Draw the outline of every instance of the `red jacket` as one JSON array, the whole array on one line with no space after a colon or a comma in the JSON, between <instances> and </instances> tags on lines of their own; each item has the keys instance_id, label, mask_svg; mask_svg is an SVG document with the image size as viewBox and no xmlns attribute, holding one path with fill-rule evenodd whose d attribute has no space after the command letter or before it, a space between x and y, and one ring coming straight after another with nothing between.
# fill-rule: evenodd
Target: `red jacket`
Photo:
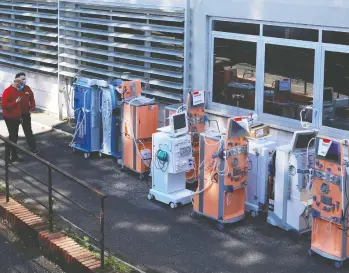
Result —
<instances>
[{"instance_id":1,"label":"red jacket","mask_svg":"<svg viewBox=\"0 0 349 273\"><path fill-rule=\"evenodd\" d=\"M25 85L24 89L21 91L20 92L22 96L22 98L20 102L20 105L22 114L29 114L30 110L34 109L36 105L35 102L34 95L30 87L26 85Z\"/></svg>"},{"instance_id":2,"label":"red jacket","mask_svg":"<svg viewBox=\"0 0 349 273\"><path fill-rule=\"evenodd\" d=\"M18 91L16 88L11 85L12 86L10 86L4 90L2 97L2 102L3 114L4 118L20 120L21 118L22 113L20 103L17 103L16 101L18 97L22 96L22 92Z\"/></svg>"}]
</instances>

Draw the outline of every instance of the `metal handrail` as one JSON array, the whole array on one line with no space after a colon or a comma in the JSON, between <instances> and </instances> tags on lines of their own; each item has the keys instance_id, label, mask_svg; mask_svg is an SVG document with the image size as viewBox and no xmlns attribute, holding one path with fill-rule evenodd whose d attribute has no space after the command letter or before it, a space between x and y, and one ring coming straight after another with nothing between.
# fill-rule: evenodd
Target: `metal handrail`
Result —
<instances>
[{"instance_id":1,"label":"metal handrail","mask_svg":"<svg viewBox=\"0 0 349 273\"><path fill-rule=\"evenodd\" d=\"M40 157L24 148L11 141L7 138L1 135L0 136L0 140L1 140L10 145L15 147L25 153L33 157L39 161L43 164L47 166L61 174L69 178L75 182L88 189L92 191L98 195L102 197L106 197L108 196L104 193L94 188L78 178L68 173L49 162Z\"/></svg>"},{"instance_id":2,"label":"metal handrail","mask_svg":"<svg viewBox=\"0 0 349 273\"><path fill-rule=\"evenodd\" d=\"M101 267L103 270L104 266L105 247L104 242L105 233L104 230L104 214L105 210L104 206L105 202L106 194L98 190L76 177L68 173L49 162L13 142L1 135L0 134L0 138L5 144L5 173L6 195L6 202L9 202L10 193L9 184L9 167L8 152L9 146L13 147L34 158L44 165L48 166L47 178L48 176L48 185L45 185L43 182L31 175L30 176L42 184L48 187L48 207L40 202L40 201L21 190L19 191L27 196L32 199L45 208L48 209L49 219L49 231L52 232L53 230L53 215L54 211L53 206L53 192L57 193L83 210L92 215L100 221L100 236L99 240L95 238L91 235L79 227L74 224L64 217L59 213L55 211L55 214L64 220L95 241L99 243L100 247ZM77 184L89 190L98 195L100 199L100 212L99 217L94 213L76 202L65 196L53 188L52 181L52 170L68 178ZM20 168L16 168L19 170L27 174L28 173ZM20 189L14 187L18 190Z\"/></svg>"}]
</instances>

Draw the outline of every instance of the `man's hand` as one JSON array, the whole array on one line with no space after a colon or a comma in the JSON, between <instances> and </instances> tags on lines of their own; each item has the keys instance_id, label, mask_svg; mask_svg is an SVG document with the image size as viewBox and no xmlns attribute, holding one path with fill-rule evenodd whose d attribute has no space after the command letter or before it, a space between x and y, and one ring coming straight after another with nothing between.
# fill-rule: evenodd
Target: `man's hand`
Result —
<instances>
[{"instance_id":1,"label":"man's hand","mask_svg":"<svg viewBox=\"0 0 349 273\"><path fill-rule=\"evenodd\" d=\"M21 96L16 99L16 103L19 103L22 98Z\"/></svg>"}]
</instances>

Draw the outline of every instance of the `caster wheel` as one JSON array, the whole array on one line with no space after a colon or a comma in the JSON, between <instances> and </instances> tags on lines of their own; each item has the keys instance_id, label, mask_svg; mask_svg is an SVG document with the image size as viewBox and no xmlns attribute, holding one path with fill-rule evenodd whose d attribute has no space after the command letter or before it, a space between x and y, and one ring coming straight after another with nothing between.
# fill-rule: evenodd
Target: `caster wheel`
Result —
<instances>
[{"instance_id":1,"label":"caster wheel","mask_svg":"<svg viewBox=\"0 0 349 273\"><path fill-rule=\"evenodd\" d=\"M190 214L190 218L195 219L199 216L198 215L196 212L191 212Z\"/></svg>"},{"instance_id":2,"label":"caster wheel","mask_svg":"<svg viewBox=\"0 0 349 273\"><path fill-rule=\"evenodd\" d=\"M258 216L258 212L255 211L251 211L251 216L254 218Z\"/></svg>"},{"instance_id":3,"label":"caster wheel","mask_svg":"<svg viewBox=\"0 0 349 273\"><path fill-rule=\"evenodd\" d=\"M86 159L90 158L90 153L84 153L84 158Z\"/></svg>"},{"instance_id":4,"label":"caster wheel","mask_svg":"<svg viewBox=\"0 0 349 273\"><path fill-rule=\"evenodd\" d=\"M124 164L123 163L123 160L121 159L117 159L117 163L120 165ZM122 165L122 167L123 167L123 166Z\"/></svg>"},{"instance_id":5,"label":"caster wheel","mask_svg":"<svg viewBox=\"0 0 349 273\"><path fill-rule=\"evenodd\" d=\"M220 223L217 224L217 228L219 231L223 231L224 229L224 224Z\"/></svg>"},{"instance_id":6,"label":"caster wheel","mask_svg":"<svg viewBox=\"0 0 349 273\"><path fill-rule=\"evenodd\" d=\"M176 204L172 202L170 204L171 209L173 209L177 208L177 204Z\"/></svg>"},{"instance_id":7,"label":"caster wheel","mask_svg":"<svg viewBox=\"0 0 349 273\"><path fill-rule=\"evenodd\" d=\"M313 252L310 248L308 251L308 255L310 258L313 254Z\"/></svg>"},{"instance_id":8,"label":"caster wheel","mask_svg":"<svg viewBox=\"0 0 349 273\"><path fill-rule=\"evenodd\" d=\"M154 196L152 194L148 194L148 200L150 200L150 201L154 199Z\"/></svg>"},{"instance_id":9,"label":"caster wheel","mask_svg":"<svg viewBox=\"0 0 349 273\"><path fill-rule=\"evenodd\" d=\"M99 157L102 158L103 156L103 155L100 151L99 153Z\"/></svg>"},{"instance_id":10,"label":"caster wheel","mask_svg":"<svg viewBox=\"0 0 349 273\"><path fill-rule=\"evenodd\" d=\"M74 148L72 148L72 153L76 153L76 149Z\"/></svg>"},{"instance_id":11,"label":"caster wheel","mask_svg":"<svg viewBox=\"0 0 349 273\"><path fill-rule=\"evenodd\" d=\"M144 179L144 174L140 174L139 176L139 180L143 181Z\"/></svg>"},{"instance_id":12,"label":"caster wheel","mask_svg":"<svg viewBox=\"0 0 349 273\"><path fill-rule=\"evenodd\" d=\"M335 268L337 269L341 269L343 265L343 262L336 261L334 264Z\"/></svg>"}]
</instances>

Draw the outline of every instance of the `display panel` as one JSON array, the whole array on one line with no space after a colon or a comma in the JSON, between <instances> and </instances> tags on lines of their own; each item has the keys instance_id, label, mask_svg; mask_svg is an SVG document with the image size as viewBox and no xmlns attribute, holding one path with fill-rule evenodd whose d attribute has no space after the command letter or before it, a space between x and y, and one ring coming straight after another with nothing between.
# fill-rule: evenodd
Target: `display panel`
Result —
<instances>
[{"instance_id":1,"label":"display panel","mask_svg":"<svg viewBox=\"0 0 349 273\"><path fill-rule=\"evenodd\" d=\"M184 113L183 114L175 115L173 117L173 129L176 131L181 129L186 128L186 117Z\"/></svg>"},{"instance_id":2,"label":"display panel","mask_svg":"<svg viewBox=\"0 0 349 273\"><path fill-rule=\"evenodd\" d=\"M309 148L313 148L314 146L314 142L316 141L312 141L310 144L310 141L311 139L316 137L316 132L311 132L313 133L301 134L303 133L298 133L296 136L295 140L294 149L307 149L309 143L309 145Z\"/></svg>"}]
</instances>

